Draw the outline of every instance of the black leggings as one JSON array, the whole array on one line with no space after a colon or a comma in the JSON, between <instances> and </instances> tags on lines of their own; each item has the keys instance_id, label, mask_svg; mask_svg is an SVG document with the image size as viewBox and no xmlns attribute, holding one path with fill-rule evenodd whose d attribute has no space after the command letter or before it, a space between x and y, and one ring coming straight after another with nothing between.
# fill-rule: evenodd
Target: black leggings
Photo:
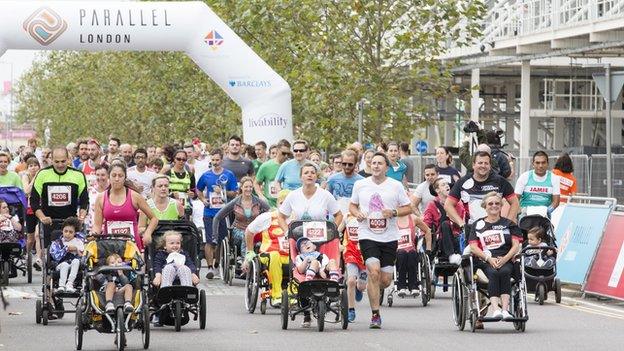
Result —
<instances>
[{"instance_id":1,"label":"black leggings","mask_svg":"<svg viewBox=\"0 0 624 351\"><path fill-rule=\"evenodd\" d=\"M458 238L456 238L453 234L450 221L444 221L440 223L439 231L440 235L441 252L445 255L443 256L447 258L454 254L458 254L460 251Z\"/></svg>"},{"instance_id":2,"label":"black leggings","mask_svg":"<svg viewBox=\"0 0 624 351\"><path fill-rule=\"evenodd\" d=\"M416 251L407 252L405 251L397 251L397 268L398 274L397 285L397 289L403 289L408 288L409 290L413 290L417 288L419 284L417 271L418 265L418 256Z\"/></svg>"},{"instance_id":3,"label":"black leggings","mask_svg":"<svg viewBox=\"0 0 624 351\"><path fill-rule=\"evenodd\" d=\"M510 295L511 291L511 279L513 268L513 264L510 262L506 262L501 268L497 269L493 268L490 264L484 262L485 273L488 278L489 282L488 287L488 293L490 297L499 297L503 294Z\"/></svg>"}]
</instances>

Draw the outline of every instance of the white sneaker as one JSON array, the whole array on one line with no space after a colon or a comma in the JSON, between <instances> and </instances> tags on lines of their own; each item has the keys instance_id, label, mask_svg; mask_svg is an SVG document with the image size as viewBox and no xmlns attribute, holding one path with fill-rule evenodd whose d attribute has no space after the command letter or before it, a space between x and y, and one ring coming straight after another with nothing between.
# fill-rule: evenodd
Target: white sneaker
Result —
<instances>
[{"instance_id":1,"label":"white sneaker","mask_svg":"<svg viewBox=\"0 0 624 351\"><path fill-rule=\"evenodd\" d=\"M503 316L503 311L502 311L499 309L498 309L494 311L492 315L492 318L494 318L498 320L502 320L504 315Z\"/></svg>"},{"instance_id":2,"label":"white sneaker","mask_svg":"<svg viewBox=\"0 0 624 351\"><path fill-rule=\"evenodd\" d=\"M108 302L105 307L106 314L107 313L111 313L115 311L115 306L112 302Z\"/></svg>"},{"instance_id":3,"label":"white sneaker","mask_svg":"<svg viewBox=\"0 0 624 351\"><path fill-rule=\"evenodd\" d=\"M221 279L220 270L221 269L215 268L214 269L214 278L217 279Z\"/></svg>"},{"instance_id":4,"label":"white sneaker","mask_svg":"<svg viewBox=\"0 0 624 351\"><path fill-rule=\"evenodd\" d=\"M68 283L65 287L65 291L68 293L72 294L76 292L76 290L73 286L73 284Z\"/></svg>"},{"instance_id":5,"label":"white sneaker","mask_svg":"<svg viewBox=\"0 0 624 351\"><path fill-rule=\"evenodd\" d=\"M420 294L420 290L417 288L413 290L410 290L410 295L413 297L418 297Z\"/></svg>"},{"instance_id":6,"label":"white sneaker","mask_svg":"<svg viewBox=\"0 0 624 351\"><path fill-rule=\"evenodd\" d=\"M397 295L401 298L405 298L409 293L407 289L401 289L399 290Z\"/></svg>"},{"instance_id":7,"label":"white sneaker","mask_svg":"<svg viewBox=\"0 0 624 351\"><path fill-rule=\"evenodd\" d=\"M504 321L508 321L514 318L514 317L509 311L505 310L503 310L502 313L502 318Z\"/></svg>"},{"instance_id":8,"label":"white sneaker","mask_svg":"<svg viewBox=\"0 0 624 351\"><path fill-rule=\"evenodd\" d=\"M453 254L449 256L449 263L457 265L460 265L462 260L461 257L461 255L457 254Z\"/></svg>"},{"instance_id":9,"label":"white sneaker","mask_svg":"<svg viewBox=\"0 0 624 351\"><path fill-rule=\"evenodd\" d=\"M56 290L57 293L64 293L66 291L66 287L64 286L59 286Z\"/></svg>"}]
</instances>

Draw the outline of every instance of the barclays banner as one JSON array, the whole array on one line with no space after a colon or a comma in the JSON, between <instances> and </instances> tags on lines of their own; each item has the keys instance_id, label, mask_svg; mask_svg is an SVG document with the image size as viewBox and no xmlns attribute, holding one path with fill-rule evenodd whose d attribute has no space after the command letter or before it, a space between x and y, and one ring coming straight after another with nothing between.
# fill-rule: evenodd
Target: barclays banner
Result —
<instances>
[{"instance_id":1,"label":"barclays banner","mask_svg":"<svg viewBox=\"0 0 624 351\"><path fill-rule=\"evenodd\" d=\"M292 124L291 91L287 82L272 69L247 45L203 2L164 2L84 1L0 1L0 56L8 49L107 51L183 51L231 97L242 110L243 134L245 142L252 143L263 140L272 145L281 139L293 140ZM205 99L214 98L206 95Z\"/></svg>"},{"instance_id":2,"label":"barclays banner","mask_svg":"<svg viewBox=\"0 0 624 351\"><path fill-rule=\"evenodd\" d=\"M612 210L612 205L596 205L590 204L568 203L565 208L556 229L556 235L558 247L557 268L557 275L562 282L577 284L584 284L587 275L591 267L596 252L604 231L607 220Z\"/></svg>"}]
</instances>

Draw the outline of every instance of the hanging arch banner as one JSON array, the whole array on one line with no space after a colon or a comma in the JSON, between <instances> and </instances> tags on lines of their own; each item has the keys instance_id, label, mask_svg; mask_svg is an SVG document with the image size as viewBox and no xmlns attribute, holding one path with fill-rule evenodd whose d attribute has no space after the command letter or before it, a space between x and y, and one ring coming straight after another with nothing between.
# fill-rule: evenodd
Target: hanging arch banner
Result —
<instances>
[{"instance_id":1,"label":"hanging arch banner","mask_svg":"<svg viewBox=\"0 0 624 351\"><path fill-rule=\"evenodd\" d=\"M245 142L252 143L263 140L270 144L282 139L293 140L292 125L291 91L287 82L280 76L247 45L203 2L167 2L77 1L0 1L0 56L9 49L104 51L183 51L232 98L242 111L243 135Z\"/></svg>"}]
</instances>

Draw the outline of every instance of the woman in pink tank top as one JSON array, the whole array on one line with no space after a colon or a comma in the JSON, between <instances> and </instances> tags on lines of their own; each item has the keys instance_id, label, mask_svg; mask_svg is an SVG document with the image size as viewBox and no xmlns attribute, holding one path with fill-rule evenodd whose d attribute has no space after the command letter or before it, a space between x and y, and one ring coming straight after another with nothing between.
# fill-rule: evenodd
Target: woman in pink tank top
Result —
<instances>
[{"instance_id":1,"label":"woman in pink tank top","mask_svg":"<svg viewBox=\"0 0 624 351\"><path fill-rule=\"evenodd\" d=\"M96 235L107 234L126 235L133 238L140 250L143 251L144 244L149 244L152 233L158 224L158 220L155 216L145 200L138 191L133 190L132 185L126 178L126 165L121 161L113 161L109 169L110 188L106 191L98 196L95 206L95 213L93 231ZM143 233L139 233L138 228L138 210L144 213L149 220L149 224ZM145 243L142 237L145 237Z\"/></svg>"}]
</instances>

